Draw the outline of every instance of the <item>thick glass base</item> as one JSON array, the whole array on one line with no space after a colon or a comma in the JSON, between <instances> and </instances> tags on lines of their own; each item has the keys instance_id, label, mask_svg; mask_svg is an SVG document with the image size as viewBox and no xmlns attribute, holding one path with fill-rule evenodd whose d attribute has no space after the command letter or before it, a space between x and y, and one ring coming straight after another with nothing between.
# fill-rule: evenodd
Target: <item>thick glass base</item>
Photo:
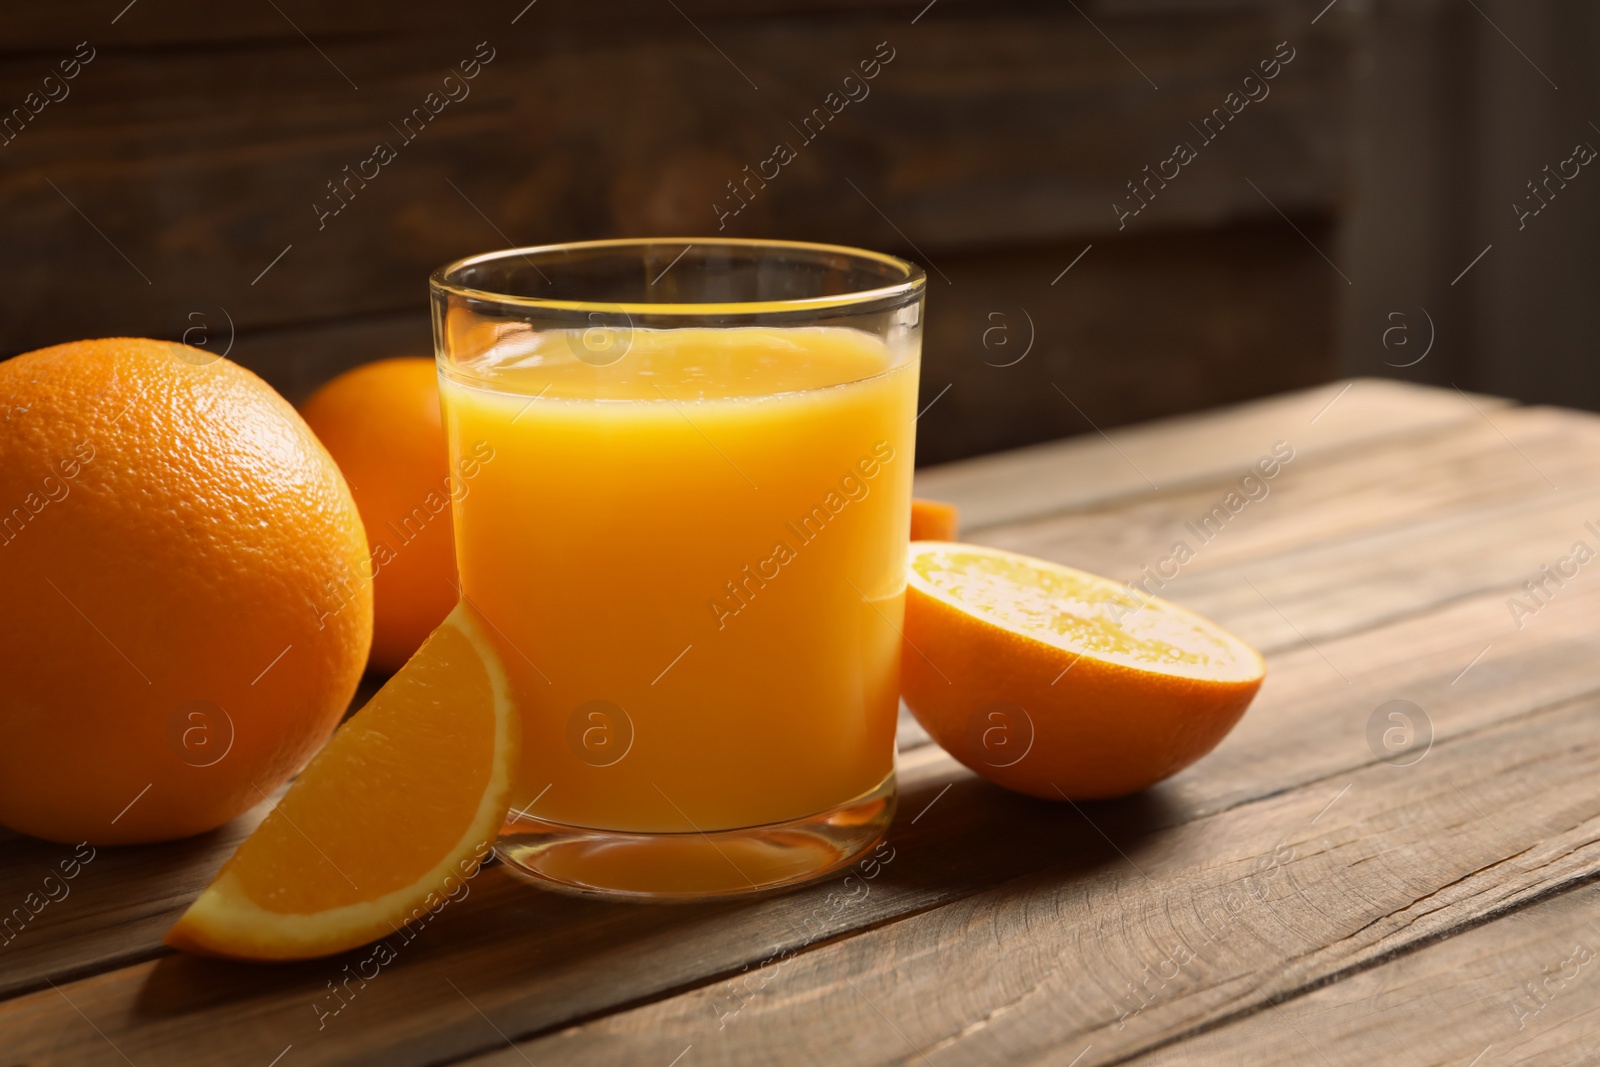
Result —
<instances>
[{"instance_id":1,"label":"thick glass base","mask_svg":"<svg viewBox=\"0 0 1600 1067\"><path fill-rule=\"evenodd\" d=\"M645 901L665 901L766 893L811 881L847 866L882 839L895 812L896 787L893 772L877 787L832 810L787 822L711 832L637 833L589 829L533 819L525 815L504 827L495 851L508 868L550 889L590 896Z\"/></svg>"}]
</instances>

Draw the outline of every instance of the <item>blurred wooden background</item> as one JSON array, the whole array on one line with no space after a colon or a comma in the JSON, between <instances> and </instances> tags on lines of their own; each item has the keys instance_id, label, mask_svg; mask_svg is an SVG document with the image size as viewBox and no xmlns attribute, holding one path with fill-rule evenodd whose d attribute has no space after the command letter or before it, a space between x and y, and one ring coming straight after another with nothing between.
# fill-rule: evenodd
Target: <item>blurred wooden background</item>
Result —
<instances>
[{"instance_id":1,"label":"blurred wooden background","mask_svg":"<svg viewBox=\"0 0 1600 1067\"><path fill-rule=\"evenodd\" d=\"M929 463L1288 389L1404 361L1378 345L1387 312L1442 299L1413 291L1416 272L1464 265L1472 244L1437 204L1405 253L1391 248L1398 209L1391 196L1375 214L1357 186L1397 181L1413 201L1452 186L1440 160L1458 147L1432 126L1426 145L1393 127L1436 119L1442 93L1498 35L1438 3L1274 0L896 0L536 0L316 4L285 0L225 6L191 0L75 0L10 10L0 54L0 108L20 107L41 85L63 97L13 121L0 148L0 356L79 337L134 333L204 342L257 370L294 401L344 367L386 355L429 352L425 277L446 260L496 247L618 235L715 233L728 188L785 141L799 152L723 232L832 241L898 250L930 268L929 314L919 458ZM395 128L483 41L494 59L409 142ZM889 50L894 58L809 144L794 129L865 60ZM1294 56L1211 144L1194 129L1282 47ZM1136 207L1128 189L1182 140L1200 151L1120 232L1114 202ZM316 206L382 141L397 155L321 224ZM1458 287L1452 360L1472 370L1460 341L1475 301ZM70 82L43 83L83 42L94 52ZM1408 374L1454 376L1441 349ZM1595 21L1572 5L1539 4L1550 18ZM1375 86L1397 94L1402 73L1417 83L1402 100L1374 100ZM1582 56L1569 47L1555 77L1575 76ZM1514 53L1503 78L1524 81ZM1403 51L1374 75L1374 56Z\"/></svg>"}]
</instances>

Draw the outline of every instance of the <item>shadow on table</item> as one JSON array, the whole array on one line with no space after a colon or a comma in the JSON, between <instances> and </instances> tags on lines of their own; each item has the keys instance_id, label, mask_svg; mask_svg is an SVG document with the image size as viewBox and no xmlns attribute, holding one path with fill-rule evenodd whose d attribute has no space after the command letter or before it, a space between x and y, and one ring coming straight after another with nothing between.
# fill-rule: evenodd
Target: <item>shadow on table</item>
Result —
<instances>
[{"instance_id":1,"label":"shadow on table","mask_svg":"<svg viewBox=\"0 0 1600 1067\"><path fill-rule=\"evenodd\" d=\"M723 979L887 922L1027 877L1059 880L1063 885L1086 879L1135 878L1143 838L1179 815L1159 790L1114 802L1050 802L1019 796L941 762L936 769L906 778L895 821L883 844L859 862L804 887L773 897L673 904L614 903L541 891L495 865L479 873L468 896L432 917L425 926L332 958L291 964L251 964L174 955L157 961L136 997L135 1016L150 1021L183 1017L208 1029L245 1016L285 1040L343 1041L378 1063L385 1048L400 1062L421 1062L493 1017L496 1027L518 1038L545 1033L634 1004L713 986Z\"/></svg>"}]
</instances>

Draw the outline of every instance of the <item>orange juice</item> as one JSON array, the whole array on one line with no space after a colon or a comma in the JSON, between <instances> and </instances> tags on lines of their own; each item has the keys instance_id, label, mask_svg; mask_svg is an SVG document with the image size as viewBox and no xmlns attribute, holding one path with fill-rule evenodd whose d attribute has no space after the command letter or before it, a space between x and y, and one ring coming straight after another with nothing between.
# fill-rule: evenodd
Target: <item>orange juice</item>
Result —
<instances>
[{"instance_id":1,"label":"orange juice","mask_svg":"<svg viewBox=\"0 0 1600 1067\"><path fill-rule=\"evenodd\" d=\"M918 368L916 350L898 351L868 332L838 327L632 329L618 358L589 359L577 331L532 331L511 326L480 355L445 367L440 380L453 468L462 474L454 505L461 593L498 637L524 721L523 758L513 813L573 826L642 833L723 830L784 822L838 807L881 786L892 775Z\"/></svg>"}]
</instances>

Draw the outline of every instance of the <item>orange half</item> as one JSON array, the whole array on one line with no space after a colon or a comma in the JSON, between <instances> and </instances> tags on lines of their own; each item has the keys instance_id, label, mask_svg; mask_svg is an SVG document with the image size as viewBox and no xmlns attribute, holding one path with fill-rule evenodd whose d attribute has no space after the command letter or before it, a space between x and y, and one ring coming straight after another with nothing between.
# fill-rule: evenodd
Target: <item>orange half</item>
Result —
<instances>
[{"instance_id":1,"label":"orange half","mask_svg":"<svg viewBox=\"0 0 1600 1067\"><path fill-rule=\"evenodd\" d=\"M967 767L1010 789L1049 799L1105 798L1136 792L1177 772L1214 748L1244 713L1265 677L1265 662L1253 648L1215 623L1176 605L1080 570L994 548L946 542L917 542L910 545L901 695L929 734Z\"/></svg>"},{"instance_id":2,"label":"orange half","mask_svg":"<svg viewBox=\"0 0 1600 1067\"><path fill-rule=\"evenodd\" d=\"M338 731L166 936L166 944L195 953L250 959L302 959L334 954L397 932L406 923L420 921L466 893L465 885L486 859L505 816L517 753L519 725L503 670L468 606L458 606L396 675Z\"/></svg>"}]
</instances>

